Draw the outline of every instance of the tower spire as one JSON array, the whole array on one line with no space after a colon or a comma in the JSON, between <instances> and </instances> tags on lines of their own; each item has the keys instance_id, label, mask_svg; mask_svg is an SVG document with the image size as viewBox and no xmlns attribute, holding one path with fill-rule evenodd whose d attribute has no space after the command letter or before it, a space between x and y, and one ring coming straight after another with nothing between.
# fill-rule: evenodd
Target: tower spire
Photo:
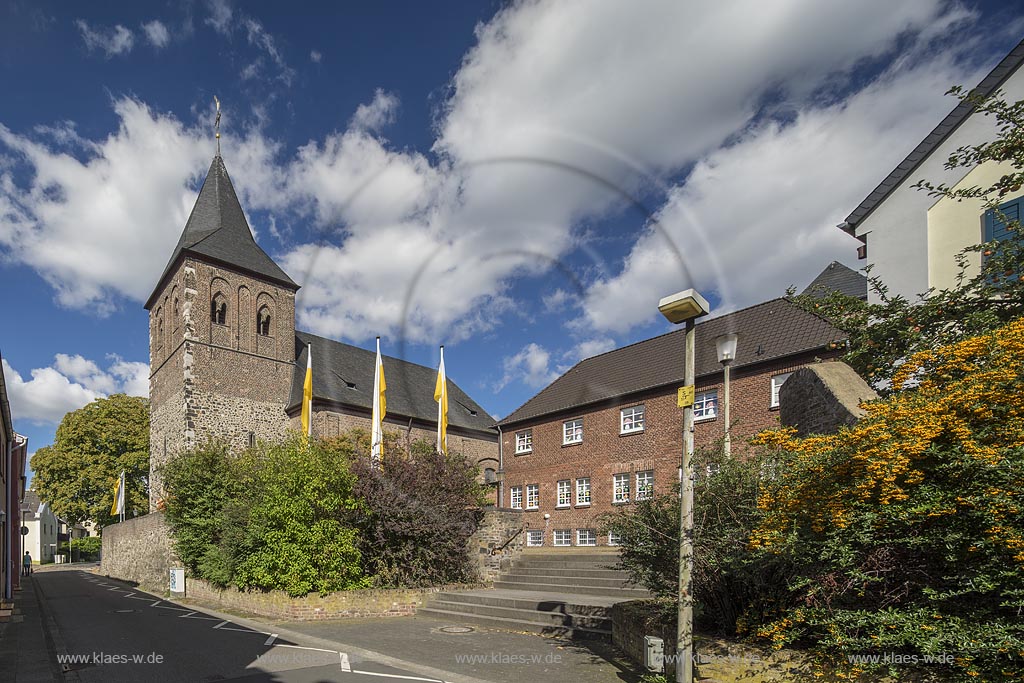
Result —
<instances>
[{"instance_id":1,"label":"tower spire","mask_svg":"<svg viewBox=\"0 0 1024 683\"><path fill-rule=\"evenodd\" d=\"M221 109L219 100L215 94L214 99L216 105L215 134L217 149L217 156L220 156L221 152L220 145L220 131L219 131L221 116Z\"/></svg>"}]
</instances>

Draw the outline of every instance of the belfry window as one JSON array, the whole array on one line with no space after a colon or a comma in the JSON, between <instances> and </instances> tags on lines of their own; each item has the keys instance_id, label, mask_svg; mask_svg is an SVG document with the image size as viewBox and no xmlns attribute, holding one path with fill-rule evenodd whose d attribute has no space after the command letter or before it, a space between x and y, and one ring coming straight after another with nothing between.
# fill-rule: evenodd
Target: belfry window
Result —
<instances>
[{"instance_id":1,"label":"belfry window","mask_svg":"<svg viewBox=\"0 0 1024 683\"><path fill-rule=\"evenodd\" d=\"M262 336L270 336L271 324L271 315L269 309L265 306L261 307L257 315L257 333Z\"/></svg>"},{"instance_id":2,"label":"belfry window","mask_svg":"<svg viewBox=\"0 0 1024 683\"><path fill-rule=\"evenodd\" d=\"M219 294L211 300L211 321L215 323L223 325L226 324L227 304L223 295Z\"/></svg>"}]
</instances>

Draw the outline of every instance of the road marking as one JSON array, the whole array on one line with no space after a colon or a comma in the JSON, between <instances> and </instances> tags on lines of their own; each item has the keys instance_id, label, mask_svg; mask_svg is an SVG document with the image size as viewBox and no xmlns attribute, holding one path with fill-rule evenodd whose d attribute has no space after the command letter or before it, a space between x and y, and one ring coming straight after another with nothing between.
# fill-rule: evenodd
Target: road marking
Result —
<instances>
[{"instance_id":1,"label":"road marking","mask_svg":"<svg viewBox=\"0 0 1024 683\"><path fill-rule=\"evenodd\" d=\"M174 606L166 605L159 605L155 607L162 609L166 609L184 612L189 612L190 610L186 608L182 608Z\"/></svg>"},{"instance_id":2,"label":"road marking","mask_svg":"<svg viewBox=\"0 0 1024 683\"><path fill-rule=\"evenodd\" d=\"M219 629L225 625L229 623L226 619L212 628L215 629Z\"/></svg>"},{"instance_id":3,"label":"road marking","mask_svg":"<svg viewBox=\"0 0 1024 683\"><path fill-rule=\"evenodd\" d=\"M339 652L340 658L340 667L343 672L352 672L347 653Z\"/></svg>"},{"instance_id":4,"label":"road marking","mask_svg":"<svg viewBox=\"0 0 1024 683\"><path fill-rule=\"evenodd\" d=\"M278 636L278 634L271 634L267 639L264 644L267 645L272 645Z\"/></svg>"},{"instance_id":5,"label":"road marking","mask_svg":"<svg viewBox=\"0 0 1024 683\"><path fill-rule=\"evenodd\" d=\"M191 611L186 614L182 615L178 618L187 618L197 613L195 611Z\"/></svg>"},{"instance_id":6,"label":"road marking","mask_svg":"<svg viewBox=\"0 0 1024 683\"><path fill-rule=\"evenodd\" d=\"M155 600L151 605L151 607L155 607L161 603L163 601L161 600Z\"/></svg>"},{"instance_id":7,"label":"road marking","mask_svg":"<svg viewBox=\"0 0 1024 683\"><path fill-rule=\"evenodd\" d=\"M282 647L287 648L309 650L341 654L336 650L294 645L286 644L282 643L278 643L275 647Z\"/></svg>"},{"instance_id":8,"label":"road marking","mask_svg":"<svg viewBox=\"0 0 1024 683\"><path fill-rule=\"evenodd\" d=\"M430 683L446 683L440 679L403 675L357 670L355 670L350 673L358 674L407 680L426 681Z\"/></svg>"}]
</instances>

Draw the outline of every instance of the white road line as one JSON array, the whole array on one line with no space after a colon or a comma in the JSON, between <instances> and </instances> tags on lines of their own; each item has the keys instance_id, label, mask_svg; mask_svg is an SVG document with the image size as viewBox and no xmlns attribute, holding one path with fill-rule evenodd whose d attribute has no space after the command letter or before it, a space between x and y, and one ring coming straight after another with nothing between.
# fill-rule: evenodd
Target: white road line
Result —
<instances>
[{"instance_id":1,"label":"white road line","mask_svg":"<svg viewBox=\"0 0 1024 683\"><path fill-rule=\"evenodd\" d=\"M398 679L422 681L426 681L430 683L446 683L440 679L427 678L412 676L357 670L355 670L350 673Z\"/></svg>"},{"instance_id":2,"label":"white road line","mask_svg":"<svg viewBox=\"0 0 1024 683\"><path fill-rule=\"evenodd\" d=\"M339 652L340 658L340 667L343 672L351 672L351 668L347 654L343 652Z\"/></svg>"},{"instance_id":3,"label":"white road line","mask_svg":"<svg viewBox=\"0 0 1024 683\"><path fill-rule=\"evenodd\" d=\"M157 600L152 602L151 607L155 607L156 606L163 601L161 600Z\"/></svg>"},{"instance_id":4,"label":"white road line","mask_svg":"<svg viewBox=\"0 0 1024 683\"><path fill-rule=\"evenodd\" d=\"M250 633L262 635L270 635L264 632L248 629L232 628L227 626L223 626L218 630L227 631L232 631L246 633Z\"/></svg>"},{"instance_id":5,"label":"white road line","mask_svg":"<svg viewBox=\"0 0 1024 683\"><path fill-rule=\"evenodd\" d=\"M229 623L229 622L225 620L213 627L213 629L219 629L223 627L225 625Z\"/></svg>"},{"instance_id":6,"label":"white road line","mask_svg":"<svg viewBox=\"0 0 1024 683\"><path fill-rule=\"evenodd\" d=\"M187 618L197 613L195 611L191 611L186 614L180 615L182 616L178 618Z\"/></svg>"},{"instance_id":7,"label":"white road line","mask_svg":"<svg viewBox=\"0 0 1024 683\"><path fill-rule=\"evenodd\" d=\"M160 605L156 608L164 609L175 610L174 611L189 612L189 609L166 605Z\"/></svg>"},{"instance_id":8,"label":"white road line","mask_svg":"<svg viewBox=\"0 0 1024 683\"><path fill-rule=\"evenodd\" d=\"M267 645L272 645L278 636L278 634L271 634L267 639L264 644Z\"/></svg>"},{"instance_id":9,"label":"white road line","mask_svg":"<svg viewBox=\"0 0 1024 683\"><path fill-rule=\"evenodd\" d=\"M336 653L339 654L337 650L326 649L304 646L293 645L281 643L279 643L274 646L287 648L308 650L326 652L334 654Z\"/></svg>"},{"instance_id":10,"label":"white road line","mask_svg":"<svg viewBox=\"0 0 1024 683\"><path fill-rule=\"evenodd\" d=\"M129 593L128 593L124 596L123 597L129 598L134 596L136 594L133 592Z\"/></svg>"}]
</instances>

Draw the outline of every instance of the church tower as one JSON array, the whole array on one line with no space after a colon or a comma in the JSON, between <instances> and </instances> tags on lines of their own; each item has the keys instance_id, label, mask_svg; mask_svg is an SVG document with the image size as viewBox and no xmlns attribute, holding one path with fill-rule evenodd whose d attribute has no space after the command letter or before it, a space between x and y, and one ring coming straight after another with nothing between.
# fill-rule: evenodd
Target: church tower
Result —
<instances>
[{"instance_id":1,"label":"church tower","mask_svg":"<svg viewBox=\"0 0 1024 683\"><path fill-rule=\"evenodd\" d=\"M150 361L150 508L155 508L162 497L158 468L176 453L205 443L210 438L227 439L233 448L244 448L257 440L280 436L289 424L286 413L296 356L295 319L295 294L299 287L255 242L220 154L216 155L174 252L145 306L149 313Z\"/></svg>"}]
</instances>

